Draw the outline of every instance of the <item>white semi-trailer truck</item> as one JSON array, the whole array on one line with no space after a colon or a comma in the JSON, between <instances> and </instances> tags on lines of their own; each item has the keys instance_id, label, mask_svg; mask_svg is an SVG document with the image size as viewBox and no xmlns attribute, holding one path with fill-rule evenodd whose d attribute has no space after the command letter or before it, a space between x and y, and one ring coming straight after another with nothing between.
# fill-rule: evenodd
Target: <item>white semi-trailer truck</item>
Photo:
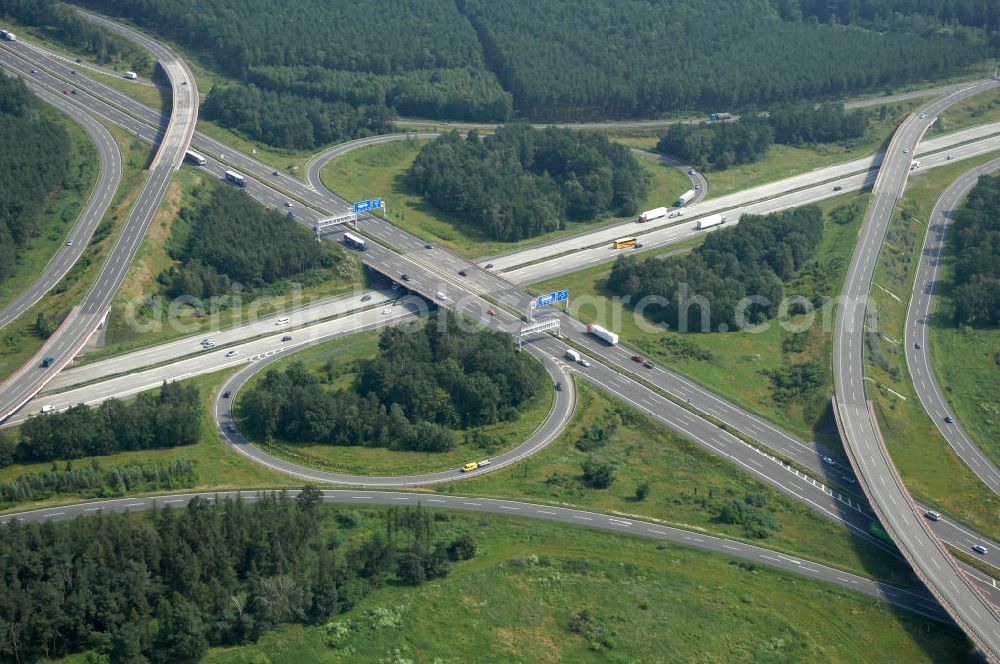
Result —
<instances>
[{"instance_id":1,"label":"white semi-trailer truck","mask_svg":"<svg viewBox=\"0 0 1000 664\"><path fill-rule=\"evenodd\" d=\"M646 211L639 215L639 222L642 223L657 219L666 216L668 212L667 207L661 207Z\"/></svg>"},{"instance_id":2,"label":"white semi-trailer truck","mask_svg":"<svg viewBox=\"0 0 1000 664\"><path fill-rule=\"evenodd\" d=\"M610 345L616 345L619 339L618 335L605 329L605 328L595 324L589 324L587 327L587 331Z\"/></svg>"},{"instance_id":3,"label":"white semi-trailer truck","mask_svg":"<svg viewBox=\"0 0 1000 664\"><path fill-rule=\"evenodd\" d=\"M726 220L725 216L721 214L715 214L697 220L696 229L700 230L724 224Z\"/></svg>"}]
</instances>

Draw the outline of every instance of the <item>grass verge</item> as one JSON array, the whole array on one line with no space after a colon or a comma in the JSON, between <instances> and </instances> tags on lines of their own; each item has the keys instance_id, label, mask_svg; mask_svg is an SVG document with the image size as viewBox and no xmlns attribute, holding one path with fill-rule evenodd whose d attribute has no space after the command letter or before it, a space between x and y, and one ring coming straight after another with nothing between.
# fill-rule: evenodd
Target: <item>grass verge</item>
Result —
<instances>
[{"instance_id":1,"label":"grass verge","mask_svg":"<svg viewBox=\"0 0 1000 664\"><path fill-rule=\"evenodd\" d=\"M995 516L1000 513L1000 500L981 483L945 441L922 406L915 392L901 347L907 306L928 217L938 197L953 180L966 170L997 157L996 153L915 175L890 225L880 256L871 297L878 314L878 332L866 334L866 374L869 379L868 393L875 406L888 449L908 488L913 495L992 538L1000 538L1000 523Z\"/></svg>"},{"instance_id":2,"label":"grass verge","mask_svg":"<svg viewBox=\"0 0 1000 664\"><path fill-rule=\"evenodd\" d=\"M547 374L543 374L544 382L539 386L535 397L521 411L521 416L516 422L500 422L481 428L483 432L506 442L502 448L485 450L465 441L464 432L458 430L456 448L446 452L425 452L356 446L279 442L262 445L268 452L297 463L336 472L366 475L396 476L432 472L456 468L469 461L483 459L515 446L527 439L543 422L551 410L554 394ZM315 375L334 389L349 389L355 384L362 366L377 355L379 331L367 331L354 334L311 347L276 362L250 379L243 391L251 390L268 370L285 368L293 362L300 361ZM245 422L240 422L242 432L260 442L264 436L252 430ZM339 369L336 377L331 381L325 368L329 360Z\"/></svg>"},{"instance_id":3,"label":"grass verge","mask_svg":"<svg viewBox=\"0 0 1000 664\"><path fill-rule=\"evenodd\" d=\"M915 583L901 561L857 538L805 506L791 500L659 424L652 421L600 391L578 381L579 397L577 412L566 431L549 447L514 467L459 483L440 487L440 492L527 500L656 519L675 526L749 541L845 569L907 585ZM762 509L780 525L761 539L752 534L744 524L727 522L721 512L734 501L743 502L748 495L762 498ZM606 489L593 488L583 481L581 467L588 457L614 465L614 482ZM579 448L594 440L599 430L610 432L605 441L586 453ZM646 483L647 497L641 498L636 489Z\"/></svg>"},{"instance_id":4,"label":"grass verge","mask_svg":"<svg viewBox=\"0 0 1000 664\"><path fill-rule=\"evenodd\" d=\"M285 625L266 633L256 645L213 649L204 661L211 664L327 662L654 662L793 662L809 660L849 663L870 661L872 652L893 652L895 659L911 662L963 662L970 652L965 638L954 628L932 622L858 594L757 565L741 563L722 555L565 525L506 517L435 512L435 538L471 533L479 546L476 559L455 565L448 577L414 588L388 584L324 626ZM377 510L365 510L353 537L362 538L380 527ZM586 610L597 629L570 628L580 610Z\"/></svg>"},{"instance_id":5,"label":"grass verge","mask_svg":"<svg viewBox=\"0 0 1000 664\"><path fill-rule=\"evenodd\" d=\"M935 134L959 130L976 125L1000 121L1000 90L993 88L967 98L952 106L946 111L940 114L932 129Z\"/></svg>"}]
</instances>

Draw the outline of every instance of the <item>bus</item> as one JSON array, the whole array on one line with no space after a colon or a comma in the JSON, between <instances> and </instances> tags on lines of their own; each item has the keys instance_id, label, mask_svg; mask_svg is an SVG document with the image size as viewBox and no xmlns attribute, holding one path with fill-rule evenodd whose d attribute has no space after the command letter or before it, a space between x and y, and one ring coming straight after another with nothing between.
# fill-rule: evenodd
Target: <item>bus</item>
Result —
<instances>
[{"instance_id":1,"label":"bus","mask_svg":"<svg viewBox=\"0 0 1000 664\"><path fill-rule=\"evenodd\" d=\"M195 164L199 166L205 166L207 162L205 157L191 150L187 150L185 154L185 158L190 162Z\"/></svg>"},{"instance_id":2,"label":"bus","mask_svg":"<svg viewBox=\"0 0 1000 664\"><path fill-rule=\"evenodd\" d=\"M241 187L246 187L246 178L241 174L230 170L226 170L224 175L227 180Z\"/></svg>"},{"instance_id":3,"label":"bus","mask_svg":"<svg viewBox=\"0 0 1000 664\"><path fill-rule=\"evenodd\" d=\"M615 249L622 249L635 247L637 244L637 237L631 237L629 238L623 238L614 240L613 247Z\"/></svg>"},{"instance_id":4,"label":"bus","mask_svg":"<svg viewBox=\"0 0 1000 664\"><path fill-rule=\"evenodd\" d=\"M366 251L368 246L366 240L360 237L354 235L348 232L344 232L344 243L349 247L363 251Z\"/></svg>"}]
</instances>

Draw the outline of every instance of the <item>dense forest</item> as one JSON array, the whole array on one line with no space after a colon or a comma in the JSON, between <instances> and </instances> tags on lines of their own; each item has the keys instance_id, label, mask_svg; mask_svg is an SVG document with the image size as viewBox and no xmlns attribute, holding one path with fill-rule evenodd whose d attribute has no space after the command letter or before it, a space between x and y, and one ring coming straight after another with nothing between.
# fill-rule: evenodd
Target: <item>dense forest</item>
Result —
<instances>
[{"instance_id":1,"label":"dense forest","mask_svg":"<svg viewBox=\"0 0 1000 664\"><path fill-rule=\"evenodd\" d=\"M0 7L0 14L12 17L24 24L36 26L49 37L62 42L74 49L91 55L100 63L114 65L124 69L150 74L154 60L146 50L126 38L81 17L68 6L56 0L6 0Z\"/></svg>"},{"instance_id":2,"label":"dense forest","mask_svg":"<svg viewBox=\"0 0 1000 664\"><path fill-rule=\"evenodd\" d=\"M445 451L455 447L455 429L481 426L519 418L519 408L536 394L542 381L542 369L526 354L517 353L510 335L491 331L465 332L450 316L436 316L418 325L388 328L382 332L377 358L362 365L355 385L349 389L323 390L317 377L309 373L301 363L294 363L283 371L273 369L238 401L238 412L255 431L287 441L354 445L428 451Z\"/></svg>"},{"instance_id":3,"label":"dense forest","mask_svg":"<svg viewBox=\"0 0 1000 664\"><path fill-rule=\"evenodd\" d=\"M392 129L391 112L384 106L352 106L344 102L326 103L319 100L261 89L253 85L213 86L202 108L205 118L240 132L253 139L269 145L298 150L313 150L321 145L387 132Z\"/></svg>"},{"instance_id":4,"label":"dense forest","mask_svg":"<svg viewBox=\"0 0 1000 664\"><path fill-rule=\"evenodd\" d=\"M70 138L63 126L40 115L40 104L21 80L0 76L0 152L4 157L3 167L0 171L0 284L16 270L20 250L40 232L44 213L51 199L63 185L69 171Z\"/></svg>"},{"instance_id":5,"label":"dense forest","mask_svg":"<svg viewBox=\"0 0 1000 664\"><path fill-rule=\"evenodd\" d=\"M966 205L956 214L949 240L949 249L953 256L953 290L952 295L955 307L955 322L960 325L997 326L1000 322L1000 176L982 176L969 195Z\"/></svg>"},{"instance_id":6,"label":"dense forest","mask_svg":"<svg viewBox=\"0 0 1000 664\"><path fill-rule=\"evenodd\" d=\"M11 454L0 454L0 460L34 462L112 454L118 452L192 444L200 440L202 411L197 387L193 384L165 383L157 393L141 393L129 401L110 399L93 408L80 404L62 412L37 415L26 420L19 430L19 441Z\"/></svg>"},{"instance_id":7,"label":"dense forest","mask_svg":"<svg viewBox=\"0 0 1000 664\"><path fill-rule=\"evenodd\" d=\"M634 257L620 257L613 266L607 285L615 294L631 296L633 304L648 295L663 298L661 307L647 307L645 314L653 321L666 324L672 329L687 332L742 329L748 324L757 324L773 317L784 294L783 286L813 255L823 235L823 212L814 205L763 215L742 215L739 225L712 233L688 255L664 258L654 257L639 260ZM738 306L744 297L765 298L748 304L745 308ZM698 301L701 297L708 303L702 305Z\"/></svg>"},{"instance_id":8,"label":"dense forest","mask_svg":"<svg viewBox=\"0 0 1000 664\"><path fill-rule=\"evenodd\" d=\"M563 0L427 0L417 3L400 0L200 0L75 0L81 4L128 19L203 54L219 70L237 80L283 94L439 118L505 121L511 113L542 121L657 116L671 111L740 109L752 104L763 106L806 98L820 99L956 73L986 58L1000 46L998 4L989 0L848 0L834 3L815 0L738 0L710 3L697 0L593 0L585 10Z\"/></svg>"},{"instance_id":9,"label":"dense forest","mask_svg":"<svg viewBox=\"0 0 1000 664\"><path fill-rule=\"evenodd\" d=\"M70 462L61 470L53 466L49 471L19 474L13 481L0 483L0 507L5 508L21 502L42 500L55 496L72 494L87 497L112 497L124 495L128 492L167 490L192 486L195 480L194 462L182 458L168 462L117 464L105 469L96 459L87 465L75 466Z\"/></svg>"},{"instance_id":10,"label":"dense forest","mask_svg":"<svg viewBox=\"0 0 1000 664\"><path fill-rule=\"evenodd\" d=\"M306 487L294 500L285 494L257 495L252 502L226 499L215 502L195 497L185 509L161 509L139 516L100 513L65 523L23 523L13 520L0 529L0 661L31 662L94 650L97 660L112 664L196 662L212 647L254 642L268 629L283 623L317 623L349 610L372 591L390 582L415 585L447 575L453 562L475 556L475 539L462 533L450 540L440 538L430 513L419 509L381 512L374 532L359 533L360 516L352 512L335 513L322 507L320 490Z\"/></svg>"},{"instance_id":11,"label":"dense forest","mask_svg":"<svg viewBox=\"0 0 1000 664\"><path fill-rule=\"evenodd\" d=\"M649 186L649 177L626 147L610 142L605 135L550 127L540 131L528 125L517 123L500 127L495 134L483 137L473 130L464 140L456 131L445 134L422 148L407 173L407 183L411 189L423 195L434 206L473 226L486 236L500 241L513 241L534 236L563 227L564 219L587 221L608 213L624 216L633 215L641 206Z\"/></svg>"},{"instance_id":12,"label":"dense forest","mask_svg":"<svg viewBox=\"0 0 1000 664\"><path fill-rule=\"evenodd\" d=\"M807 144L841 142L864 137L869 125L869 115L863 110L846 111L841 104L827 103L816 105L809 103L779 104L767 113L749 112L737 120L707 124L677 124L671 126L657 144L657 151L676 157L703 170L724 170L729 167L753 162L763 158L772 143L800 146Z\"/></svg>"},{"instance_id":13,"label":"dense forest","mask_svg":"<svg viewBox=\"0 0 1000 664\"><path fill-rule=\"evenodd\" d=\"M336 250L315 241L314 235L286 215L267 210L238 188L227 185L215 185L207 199L181 211L180 230L171 240L168 249L172 257L181 263L164 271L159 278L168 295L206 298L228 294L237 282L243 288L256 289L274 285L293 277L307 283L329 277L329 268L334 268L343 258Z\"/></svg>"}]
</instances>

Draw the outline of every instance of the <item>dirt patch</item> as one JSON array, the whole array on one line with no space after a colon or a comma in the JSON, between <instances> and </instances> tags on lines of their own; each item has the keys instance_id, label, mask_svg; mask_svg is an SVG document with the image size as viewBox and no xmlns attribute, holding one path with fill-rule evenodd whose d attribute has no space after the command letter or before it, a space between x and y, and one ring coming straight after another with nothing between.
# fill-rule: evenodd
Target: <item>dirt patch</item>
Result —
<instances>
[{"instance_id":1,"label":"dirt patch","mask_svg":"<svg viewBox=\"0 0 1000 664\"><path fill-rule=\"evenodd\" d=\"M517 658L521 661L544 662L558 662L561 658L561 651L556 639L551 632L554 621L548 617L539 624L532 627L521 625L514 628L497 628L493 630L493 636L495 647Z\"/></svg>"}]
</instances>

